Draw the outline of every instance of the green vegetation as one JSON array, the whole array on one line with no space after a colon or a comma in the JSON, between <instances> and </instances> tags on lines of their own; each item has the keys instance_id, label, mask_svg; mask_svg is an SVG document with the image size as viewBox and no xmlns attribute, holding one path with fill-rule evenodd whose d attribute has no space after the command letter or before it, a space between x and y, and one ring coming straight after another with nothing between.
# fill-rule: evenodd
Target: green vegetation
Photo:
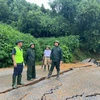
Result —
<instances>
[{"instance_id":1,"label":"green vegetation","mask_svg":"<svg viewBox=\"0 0 100 100\"><path fill-rule=\"evenodd\" d=\"M46 10L43 4L41 7L40 7L35 4L33 4L29 3L24 0L0 0L0 9L1 7L0 14L0 21L1 21L8 24L22 32L27 34L28 33L29 33L35 37L37 38L40 37L56 37L73 35L77 35L79 36L80 44L81 48L86 50L91 51L98 52L100 49L100 41L99 43L100 37L100 4L99 0L50 0L49 4L51 8L51 10L47 9Z\"/></svg>"},{"instance_id":2,"label":"green vegetation","mask_svg":"<svg viewBox=\"0 0 100 100\"><path fill-rule=\"evenodd\" d=\"M27 49L28 48L30 43L33 42L35 43L36 55L36 61L40 62L42 60L42 56L43 52L48 44L49 46L50 44L51 49L53 47L54 41L58 39L61 42L60 45L63 51L63 61L66 62L72 62L74 52L78 47L79 49L79 40L78 36L70 36L66 37L52 38L39 38L37 39L33 37L29 34L24 34L12 28L12 27L5 24L0 24L0 68L3 67L11 65L12 63L11 55L12 49L15 45L16 40L21 39L24 41L23 48L24 52L24 56Z\"/></svg>"},{"instance_id":3,"label":"green vegetation","mask_svg":"<svg viewBox=\"0 0 100 100\"><path fill-rule=\"evenodd\" d=\"M59 40L60 42L60 47L62 48L63 52L63 61L66 62L72 62L73 61L72 58L73 60L73 55L75 51L75 50L79 48L79 37L77 36L67 36L69 37L65 37L53 38L40 38L38 39L40 46L42 49L43 52L48 44L52 49L55 40Z\"/></svg>"},{"instance_id":4,"label":"green vegetation","mask_svg":"<svg viewBox=\"0 0 100 100\"><path fill-rule=\"evenodd\" d=\"M28 35L19 32L19 31L12 29L12 27L5 24L0 24L0 67L3 67L8 66L12 64L11 54L12 50L15 45L15 43L18 39L22 39L24 42L23 46L24 52L24 56L26 51L26 50L29 46L30 43L33 42L36 44L36 59L39 60L41 59L41 54L42 52L40 46L38 42L34 37L29 34L26 34Z\"/></svg>"},{"instance_id":5,"label":"green vegetation","mask_svg":"<svg viewBox=\"0 0 100 100\"><path fill-rule=\"evenodd\" d=\"M40 8L38 5L29 3L24 0L0 0L0 23L1 21L0 28L0 67L8 66L12 63L11 58L11 51L17 39L23 39L25 42L23 46L24 51L26 51L27 47L28 47L30 42L35 42L36 44L36 58L38 62L42 59L42 55L43 51L44 50L46 45L50 45L52 49L54 40L56 39L60 41L61 45L60 45L63 50L63 54L64 62L72 62L76 60L81 60L87 57L87 56L91 56L91 51L93 55L94 53L99 54L100 50L100 0L50 0L49 4L51 8L51 10L47 9L46 10L43 4Z\"/></svg>"}]
</instances>

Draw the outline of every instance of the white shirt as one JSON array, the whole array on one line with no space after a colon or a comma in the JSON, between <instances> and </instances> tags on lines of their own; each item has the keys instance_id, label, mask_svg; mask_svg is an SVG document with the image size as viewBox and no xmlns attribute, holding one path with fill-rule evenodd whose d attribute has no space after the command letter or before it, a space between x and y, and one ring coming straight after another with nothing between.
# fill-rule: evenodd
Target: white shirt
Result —
<instances>
[{"instance_id":1,"label":"white shirt","mask_svg":"<svg viewBox=\"0 0 100 100\"><path fill-rule=\"evenodd\" d=\"M44 53L45 58L46 57L50 57L51 51L52 50L45 50Z\"/></svg>"}]
</instances>

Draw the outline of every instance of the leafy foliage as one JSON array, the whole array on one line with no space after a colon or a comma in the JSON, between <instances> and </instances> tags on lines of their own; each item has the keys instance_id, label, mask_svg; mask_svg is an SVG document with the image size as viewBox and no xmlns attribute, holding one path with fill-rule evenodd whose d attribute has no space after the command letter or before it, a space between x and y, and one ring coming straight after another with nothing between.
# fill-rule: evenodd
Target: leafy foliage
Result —
<instances>
[{"instance_id":1,"label":"leafy foliage","mask_svg":"<svg viewBox=\"0 0 100 100\"><path fill-rule=\"evenodd\" d=\"M68 63L71 62L72 62L72 54L67 46L63 46L62 48L63 54L63 61Z\"/></svg>"},{"instance_id":2,"label":"leafy foliage","mask_svg":"<svg viewBox=\"0 0 100 100\"><path fill-rule=\"evenodd\" d=\"M23 47L24 51L24 55L31 42L34 42L36 45L35 50L36 48L35 52L36 50L36 60L38 60L39 61L41 57L41 49L39 44L36 39L29 34L26 34L28 35L19 32L19 31L12 29L12 27L8 26L5 24L0 24L0 67L4 67L12 64L11 54L12 50L15 45L15 42L20 39L24 41Z\"/></svg>"},{"instance_id":3,"label":"leafy foliage","mask_svg":"<svg viewBox=\"0 0 100 100\"><path fill-rule=\"evenodd\" d=\"M0 22L5 23L5 24L0 25L0 43L1 47L0 48L0 52L1 56L0 57L0 61L8 62L7 63L3 63L3 67L4 66L11 63L11 60L8 60L11 55L7 52L11 52L12 49L15 44L16 39L22 39L26 42L23 46L24 50L25 48L25 51L31 41L35 42L37 46L36 45L37 59L38 61L42 58L38 56L41 56L46 45L49 44L52 49L53 45L52 45L54 40L57 39L61 42L61 47L69 52L71 52L72 56L69 56L73 58L73 54L75 49L87 50L87 52L91 51L92 52L100 52L100 0L50 0L49 4L51 8L50 10L45 8L43 4L40 8L38 5L29 3L24 0L0 0ZM38 39L39 43L34 37L38 38L42 38L43 39ZM6 24L11 25L9 26L5 26L7 25ZM21 32L19 32L15 30L19 30ZM45 37L49 37L46 40ZM4 59L7 59L7 61L4 61ZM66 46L66 48L64 47L62 46ZM0 66L2 65L0 62ZM14 30L12 28L13 26ZM66 56L66 51L65 54Z\"/></svg>"},{"instance_id":4,"label":"leafy foliage","mask_svg":"<svg viewBox=\"0 0 100 100\"><path fill-rule=\"evenodd\" d=\"M62 48L63 54L63 61L66 62L72 62L73 60L74 51L78 49L79 47L79 37L77 36L67 36L69 37L65 37L53 38L40 38L38 39L40 46L42 49L43 52L48 44L51 48L52 49L54 45L53 45L55 40L59 40L60 42L60 47Z\"/></svg>"},{"instance_id":5,"label":"leafy foliage","mask_svg":"<svg viewBox=\"0 0 100 100\"><path fill-rule=\"evenodd\" d=\"M43 51L44 51L47 45L50 45L51 49L52 49L54 45L53 45L55 40L59 40L61 42L60 45L63 51L63 57L64 62L71 62L72 60L72 54L74 53L75 49L79 48L79 40L78 36L61 37L59 38L39 38L37 39L32 36L29 34L25 34L21 33L18 31L14 29L12 29L12 27L5 24L2 24L1 22L0 27L0 67L4 67L12 64L11 54L12 50L15 45L15 42L20 39L24 41L23 47L24 53L25 56L26 51L29 46L30 43L33 42L35 43L36 59L38 61L40 61L42 58Z\"/></svg>"}]
</instances>

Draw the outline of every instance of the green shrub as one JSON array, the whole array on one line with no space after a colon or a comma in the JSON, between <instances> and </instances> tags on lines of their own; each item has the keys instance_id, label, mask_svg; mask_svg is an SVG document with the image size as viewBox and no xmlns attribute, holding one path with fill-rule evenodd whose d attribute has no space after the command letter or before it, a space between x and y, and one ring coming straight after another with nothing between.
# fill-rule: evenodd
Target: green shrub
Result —
<instances>
[{"instance_id":1,"label":"green shrub","mask_svg":"<svg viewBox=\"0 0 100 100\"><path fill-rule=\"evenodd\" d=\"M63 56L63 61L66 63L72 62L72 54L67 46L62 46Z\"/></svg>"},{"instance_id":2,"label":"green shrub","mask_svg":"<svg viewBox=\"0 0 100 100\"><path fill-rule=\"evenodd\" d=\"M34 37L29 34L25 34L21 33L20 32L5 24L0 24L0 68L4 67L8 66L7 67L11 65L12 64L11 53L14 46L16 46L15 43L16 41L20 39L24 41L23 47L22 47L24 51L24 56L27 49L28 48L30 43L33 42L35 43L36 59L38 61L42 60L41 59L41 55L42 55L41 51L42 51L38 42Z\"/></svg>"},{"instance_id":3,"label":"green shrub","mask_svg":"<svg viewBox=\"0 0 100 100\"><path fill-rule=\"evenodd\" d=\"M71 35L71 36L64 37L54 38L55 37L51 38L38 38L39 43L42 50L42 52L43 52L46 46L49 45L51 48L52 49L54 45L54 41L57 40L59 40L60 44L61 49L62 47L63 55L63 61L66 62L72 62L73 58L74 51L78 48L79 48L79 38L80 37L76 36Z\"/></svg>"},{"instance_id":4,"label":"green shrub","mask_svg":"<svg viewBox=\"0 0 100 100\"><path fill-rule=\"evenodd\" d=\"M54 41L57 40L61 41L60 42L60 47L62 48L63 52L63 61L66 62L72 62L74 52L78 47L79 49L79 40L78 36L71 36L73 35L65 37L53 38L55 37L51 38L39 38L37 39L32 36L29 34L24 34L12 28L12 27L5 24L2 24L1 22L0 27L0 68L5 67L7 67L11 65L12 63L11 53L14 46L15 46L15 42L20 39L24 41L23 47L22 47L24 51L24 57L26 52L26 51L29 46L30 43L33 42L35 43L36 59L36 61L40 62L42 58L42 55L47 45L49 45L51 48L52 49L54 45Z\"/></svg>"}]
</instances>

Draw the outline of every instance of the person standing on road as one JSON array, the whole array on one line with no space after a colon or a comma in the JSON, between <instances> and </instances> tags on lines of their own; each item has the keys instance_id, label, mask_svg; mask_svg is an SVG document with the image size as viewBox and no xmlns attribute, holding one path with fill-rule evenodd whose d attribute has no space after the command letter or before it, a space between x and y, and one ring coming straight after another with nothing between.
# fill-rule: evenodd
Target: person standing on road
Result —
<instances>
[{"instance_id":1,"label":"person standing on road","mask_svg":"<svg viewBox=\"0 0 100 100\"><path fill-rule=\"evenodd\" d=\"M60 69L60 63L62 63L62 49L58 46L60 45L59 41L56 40L54 43L54 47L51 51L50 59L51 61L51 66L48 76L48 78L50 78L54 69L54 65L56 67L57 73L57 79L59 79Z\"/></svg>"},{"instance_id":2,"label":"person standing on road","mask_svg":"<svg viewBox=\"0 0 100 100\"><path fill-rule=\"evenodd\" d=\"M26 53L26 58L25 58L27 65L27 80L29 81L36 78L36 74L35 63L35 49L34 51L35 44L33 43L31 43L29 48L28 49Z\"/></svg>"},{"instance_id":3,"label":"person standing on road","mask_svg":"<svg viewBox=\"0 0 100 100\"><path fill-rule=\"evenodd\" d=\"M51 53L50 46L47 46L45 51L44 52L44 71L46 71L46 67L48 66L48 70L49 72L50 62L50 55Z\"/></svg>"},{"instance_id":4,"label":"person standing on road","mask_svg":"<svg viewBox=\"0 0 100 100\"><path fill-rule=\"evenodd\" d=\"M44 54L42 54L42 63L41 68L45 67L44 66Z\"/></svg>"},{"instance_id":5,"label":"person standing on road","mask_svg":"<svg viewBox=\"0 0 100 100\"><path fill-rule=\"evenodd\" d=\"M23 43L23 41L22 40L18 40L16 43L17 46L13 48L12 53L12 58L14 66L14 70L13 74L12 85L13 88L17 88L17 85L23 85L23 83L21 81L22 77L22 73L24 64L23 51L21 47L22 47Z\"/></svg>"}]
</instances>

